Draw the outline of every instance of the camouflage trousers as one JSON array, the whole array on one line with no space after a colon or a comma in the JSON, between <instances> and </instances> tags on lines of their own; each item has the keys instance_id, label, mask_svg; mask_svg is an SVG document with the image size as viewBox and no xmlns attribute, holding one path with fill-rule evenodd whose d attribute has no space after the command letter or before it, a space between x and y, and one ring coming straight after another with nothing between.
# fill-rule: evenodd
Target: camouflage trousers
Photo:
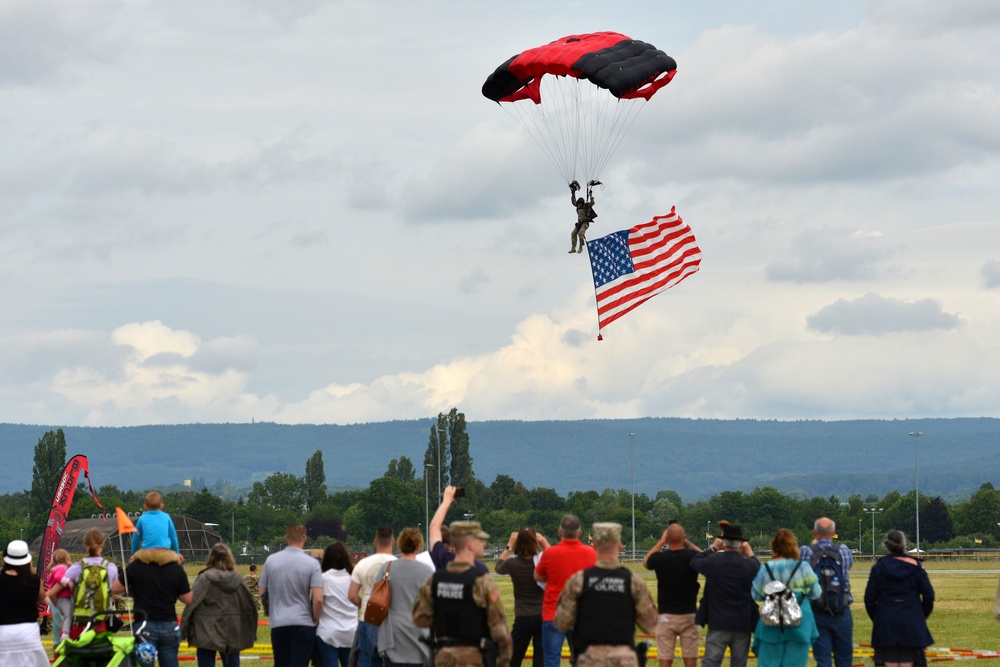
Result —
<instances>
[{"instance_id":1,"label":"camouflage trousers","mask_svg":"<svg viewBox=\"0 0 1000 667\"><path fill-rule=\"evenodd\" d=\"M586 243L585 235L589 227L590 222L585 222L581 223L576 223L571 234L571 247L576 248L577 246L577 241L579 238L579 248L582 250Z\"/></svg>"}]
</instances>

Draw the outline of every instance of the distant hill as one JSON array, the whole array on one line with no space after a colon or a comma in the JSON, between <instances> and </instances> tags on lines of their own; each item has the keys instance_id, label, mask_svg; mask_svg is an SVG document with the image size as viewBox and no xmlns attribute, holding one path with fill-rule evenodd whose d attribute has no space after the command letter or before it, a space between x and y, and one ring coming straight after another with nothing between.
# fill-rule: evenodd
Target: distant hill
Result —
<instances>
[{"instance_id":1,"label":"distant hill","mask_svg":"<svg viewBox=\"0 0 1000 667\"><path fill-rule=\"evenodd\" d=\"M986 480L1000 486L1000 418L823 421L699 420L668 418L647 418L626 420L468 422L475 475L488 484L501 472L531 487L552 487L562 494L577 490L631 487L630 432L635 434L635 489L653 496L659 490L674 489L687 501L706 498L720 491L771 485L784 492L816 496L882 493L896 489L905 492L914 486L914 440L907 433L919 431L920 493L965 499ZM302 476L308 457L319 448L323 453L328 486L363 487L385 472L389 459L408 456L419 470L430 433L431 419L350 425L210 424L125 427L64 427L68 455L87 454L94 483L141 489L179 484L185 479L225 480L244 488L278 470ZM0 424L0 442L5 460L0 470L0 494L30 488L35 443L51 426Z\"/></svg>"}]
</instances>

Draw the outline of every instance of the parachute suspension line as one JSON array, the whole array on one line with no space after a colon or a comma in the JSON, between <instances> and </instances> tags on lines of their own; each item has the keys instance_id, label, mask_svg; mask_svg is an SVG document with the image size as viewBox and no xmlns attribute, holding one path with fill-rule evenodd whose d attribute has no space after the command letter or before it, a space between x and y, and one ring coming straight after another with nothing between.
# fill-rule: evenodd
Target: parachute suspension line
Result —
<instances>
[{"instance_id":1,"label":"parachute suspension line","mask_svg":"<svg viewBox=\"0 0 1000 667\"><path fill-rule=\"evenodd\" d=\"M593 124L593 134L589 144L592 148L591 167L595 178L599 178L617 150L644 104L644 100L620 100L608 95L598 96L595 105L599 120Z\"/></svg>"},{"instance_id":2,"label":"parachute suspension line","mask_svg":"<svg viewBox=\"0 0 1000 667\"><path fill-rule=\"evenodd\" d=\"M557 146L550 140L546 140L548 133L543 124L544 118L540 111L531 107L537 107L529 100L508 104L500 104L501 108L524 129L561 175L565 176L564 160L560 159L555 150Z\"/></svg>"}]
</instances>

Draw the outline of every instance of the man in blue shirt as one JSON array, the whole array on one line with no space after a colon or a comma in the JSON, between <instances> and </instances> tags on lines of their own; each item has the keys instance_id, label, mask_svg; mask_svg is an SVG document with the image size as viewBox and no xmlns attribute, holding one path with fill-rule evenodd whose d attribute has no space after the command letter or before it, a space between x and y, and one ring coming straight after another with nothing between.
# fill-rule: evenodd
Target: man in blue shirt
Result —
<instances>
[{"instance_id":1,"label":"man in blue shirt","mask_svg":"<svg viewBox=\"0 0 1000 667\"><path fill-rule=\"evenodd\" d=\"M843 607L837 614L821 607L823 596L818 600L812 602L815 620L819 635L813 645L813 653L818 667L831 667L831 653L836 667L851 667L853 658L853 620L849 605L853 600L850 590L849 571L853 564L853 559L850 548L844 544L835 544L833 540L836 532L835 522L825 517L815 520L813 531L816 538L811 546L800 547L800 559L807 561L820 576L817 566L824 553L832 554L841 564L842 575Z\"/></svg>"}]
</instances>

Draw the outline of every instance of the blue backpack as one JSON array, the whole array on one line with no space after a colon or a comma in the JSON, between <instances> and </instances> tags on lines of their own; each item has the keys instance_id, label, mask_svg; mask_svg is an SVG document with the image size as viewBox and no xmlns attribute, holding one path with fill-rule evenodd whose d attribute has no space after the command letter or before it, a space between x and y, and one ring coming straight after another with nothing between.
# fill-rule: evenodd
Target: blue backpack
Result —
<instances>
[{"instance_id":1,"label":"blue backpack","mask_svg":"<svg viewBox=\"0 0 1000 667\"><path fill-rule=\"evenodd\" d=\"M849 582L845 580L843 564L839 545L834 544L821 546L815 545L811 547L812 551L809 561L817 577L821 592L820 597L812 601L814 610L819 610L834 616L842 614L853 600L850 591Z\"/></svg>"}]
</instances>

